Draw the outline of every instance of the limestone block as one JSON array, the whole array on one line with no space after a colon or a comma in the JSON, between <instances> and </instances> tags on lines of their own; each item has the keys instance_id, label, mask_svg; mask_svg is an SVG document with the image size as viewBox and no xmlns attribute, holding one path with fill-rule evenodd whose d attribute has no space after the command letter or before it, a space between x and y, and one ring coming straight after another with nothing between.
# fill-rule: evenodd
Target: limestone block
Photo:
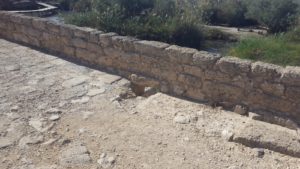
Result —
<instances>
[{"instance_id":1,"label":"limestone block","mask_svg":"<svg viewBox=\"0 0 300 169\"><path fill-rule=\"evenodd\" d=\"M7 31L11 32L15 32L16 31L16 27L14 23L9 22L7 23L6 24L6 28L4 28L8 30Z\"/></svg>"},{"instance_id":2,"label":"limestone block","mask_svg":"<svg viewBox=\"0 0 300 169\"><path fill-rule=\"evenodd\" d=\"M25 34L21 33L17 34L14 34L14 39L15 37L17 41L25 43L29 43L29 39Z\"/></svg>"},{"instance_id":3,"label":"limestone block","mask_svg":"<svg viewBox=\"0 0 300 169\"><path fill-rule=\"evenodd\" d=\"M40 38L42 36L42 32L36 29L34 29L30 27L26 27L25 30L25 31L27 35L32 37L36 37Z\"/></svg>"},{"instance_id":4,"label":"limestone block","mask_svg":"<svg viewBox=\"0 0 300 169\"><path fill-rule=\"evenodd\" d=\"M41 43L44 48L55 51L62 51L63 49L63 42L59 39L60 38L56 36L45 32L43 32L42 37Z\"/></svg>"},{"instance_id":5,"label":"limestone block","mask_svg":"<svg viewBox=\"0 0 300 169\"><path fill-rule=\"evenodd\" d=\"M31 27L32 25L32 23L33 17L28 16L24 15L20 15L19 18L20 16L21 22L20 24Z\"/></svg>"},{"instance_id":6,"label":"limestone block","mask_svg":"<svg viewBox=\"0 0 300 169\"><path fill-rule=\"evenodd\" d=\"M201 78L198 78L194 76L186 74L179 74L178 77L178 81L183 83L184 84L188 85L186 86L191 86L200 88L202 87L202 83Z\"/></svg>"},{"instance_id":7,"label":"limestone block","mask_svg":"<svg viewBox=\"0 0 300 169\"><path fill-rule=\"evenodd\" d=\"M134 42L138 40L137 39L132 37L126 36L113 36L112 39L112 43L115 48L123 50L127 52L134 52Z\"/></svg>"},{"instance_id":8,"label":"limestone block","mask_svg":"<svg viewBox=\"0 0 300 169\"><path fill-rule=\"evenodd\" d=\"M39 18L34 18L32 21L33 28L38 29L42 31L42 30L46 30L46 22L47 20Z\"/></svg>"},{"instance_id":9,"label":"limestone block","mask_svg":"<svg viewBox=\"0 0 300 169\"><path fill-rule=\"evenodd\" d=\"M105 48L108 47L113 47L112 41L112 37L115 36L117 36L117 34L112 32L108 33L102 34L99 35L99 42L101 46Z\"/></svg>"},{"instance_id":10,"label":"limestone block","mask_svg":"<svg viewBox=\"0 0 300 169\"><path fill-rule=\"evenodd\" d=\"M13 13L9 13L5 11L0 11L0 19L2 22L5 21L10 20L10 18L12 14Z\"/></svg>"},{"instance_id":11,"label":"limestone block","mask_svg":"<svg viewBox=\"0 0 300 169\"><path fill-rule=\"evenodd\" d=\"M281 73L283 68L279 66L262 62L256 62L252 64L251 69L251 76L256 79L258 80L260 79L272 81L279 81L280 76L281 78Z\"/></svg>"},{"instance_id":12,"label":"limestone block","mask_svg":"<svg viewBox=\"0 0 300 169\"><path fill-rule=\"evenodd\" d=\"M75 55L75 48L74 47L66 46L67 45L63 46L63 53L68 56L74 57Z\"/></svg>"},{"instance_id":13,"label":"limestone block","mask_svg":"<svg viewBox=\"0 0 300 169\"><path fill-rule=\"evenodd\" d=\"M89 39L91 31L92 32L97 30L91 28L85 27L76 27L76 29L74 29L74 36L78 38L81 38L87 40Z\"/></svg>"},{"instance_id":14,"label":"limestone block","mask_svg":"<svg viewBox=\"0 0 300 169\"><path fill-rule=\"evenodd\" d=\"M24 15L18 14L15 14L11 15L6 15L9 16L9 21L10 21L17 24L22 24L22 21L23 17L22 16Z\"/></svg>"},{"instance_id":15,"label":"limestone block","mask_svg":"<svg viewBox=\"0 0 300 169\"><path fill-rule=\"evenodd\" d=\"M60 35L64 36L68 38L72 38L74 34L74 31L77 27L73 25L65 24L61 24L60 27Z\"/></svg>"},{"instance_id":16,"label":"limestone block","mask_svg":"<svg viewBox=\"0 0 300 169\"><path fill-rule=\"evenodd\" d=\"M90 54L90 52L88 50L84 49L76 48L75 51L75 56L80 59L84 59L88 57Z\"/></svg>"},{"instance_id":17,"label":"limestone block","mask_svg":"<svg viewBox=\"0 0 300 169\"><path fill-rule=\"evenodd\" d=\"M28 43L33 46L38 47L40 47L40 44L39 37L36 37L30 36L28 37L29 41Z\"/></svg>"},{"instance_id":18,"label":"limestone block","mask_svg":"<svg viewBox=\"0 0 300 169\"><path fill-rule=\"evenodd\" d=\"M146 87L158 87L160 83L158 82L160 81L155 80L155 79L139 75L135 74L131 74L129 77L130 81L135 84Z\"/></svg>"},{"instance_id":19,"label":"limestone block","mask_svg":"<svg viewBox=\"0 0 300 169\"><path fill-rule=\"evenodd\" d=\"M222 57L218 54L215 54L203 51L197 51L193 56L193 62L192 64L200 67L204 69L211 69L215 66L213 65Z\"/></svg>"},{"instance_id":20,"label":"limestone block","mask_svg":"<svg viewBox=\"0 0 300 169\"><path fill-rule=\"evenodd\" d=\"M243 89L237 86L235 86L229 83L218 83L214 81L205 81L204 80L202 90L203 88L203 93L211 100L219 102L222 101L226 101L231 102L235 104L238 104L245 98L244 91Z\"/></svg>"},{"instance_id":21,"label":"limestone block","mask_svg":"<svg viewBox=\"0 0 300 169\"><path fill-rule=\"evenodd\" d=\"M184 47L180 47L175 45L169 46L171 47L166 48L166 50L168 57L169 60L174 63L187 64L192 64L194 54L198 51L195 49L188 48Z\"/></svg>"},{"instance_id":22,"label":"limestone block","mask_svg":"<svg viewBox=\"0 0 300 169\"><path fill-rule=\"evenodd\" d=\"M296 131L292 131L285 128L279 126L261 122L255 121L256 122L252 122L254 121L247 123L244 127L235 132L233 139L234 142L240 143L250 147L261 148L269 149L270 150L284 154L290 155L296 157L300 157L300 145L299 138L297 135Z\"/></svg>"},{"instance_id":23,"label":"limestone block","mask_svg":"<svg viewBox=\"0 0 300 169\"><path fill-rule=\"evenodd\" d=\"M89 42L90 42L94 43L99 44L99 35L104 33L101 31L92 31L91 33L90 31Z\"/></svg>"},{"instance_id":24,"label":"limestone block","mask_svg":"<svg viewBox=\"0 0 300 169\"><path fill-rule=\"evenodd\" d=\"M271 95L266 94L261 91L257 90L258 91L253 91L250 93L248 95L245 99L251 109L262 109L277 112L284 112L290 114L291 112L296 113L298 112L299 114L299 110L297 110L293 104L293 102L283 99L284 98L275 97ZM298 114L297 116L298 120L300 117Z\"/></svg>"},{"instance_id":25,"label":"limestone block","mask_svg":"<svg viewBox=\"0 0 300 169\"><path fill-rule=\"evenodd\" d=\"M205 79L210 80L216 80L222 82L226 82L231 81L232 78L231 75L215 70L211 69L207 69L206 71L205 69Z\"/></svg>"},{"instance_id":26,"label":"limestone block","mask_svg":"<svg viewBox=\"0 0 300 169\"><path fill-rule=\"evenodd\" d=\"M273 83L263 82L260 86L260 87L262 90L263 91L268 94L274 95L280 97L282 97L284 95L284 91L285 89L284 85L277 83Z\"/></svg>"},{"instance_id":27,"label":"limestone block","mask_svg":"<svg viewBox=\"0 0 300 169\"><path fill-rule=\"evenodd\" d=\"M85 40L78 38L73 38L72 41L72 45L77 48L79 48L86 49L87 47L87 42Z\"/></svg>"},{"instance_id":28,"label":"limestone block","mask_svg":"<svg viewBox=\"0 0 300 169\"><path fill-rule=\"evenodd\" d=\"M299 104L300 106L300 87L287 87L286 91L285 96L291 100L295 103Z\"/></svg>"},{"instance_id":29,"label":"limestone block","mask_svg":"<svg viewBox=\"0 0 300 169\"><path fill-rule=\"evenodd\" d=\"M190 87L189 89L188 87L186 94L185 92L185 96L190 98L198 100L203 101L206 99L206 95L203 93L202 89L198 88Z\"/></svg>"},{"instance_id":30,"label":"limestone block","mask_svg":"<svg viewBox=\"0 0 300 169\"><path fill-rule=\"evenodd\" d=\"M151 57L162 57L166 58L167 57L165 51L163 50L171 45L162 42L154 41L148 41L142 40L140 41L135 41L134 44L135 51L140 54L145 55Z\"/></svg>"},{"instance_id":31,"label":"limestone block","mask_svg":"<svg viewBox=\"0 0 300 169\"><path fill-rule=\"evenodd\" d=\"M286 84L290 86L299 86L300 88L300 67L287 66L283 71L283 73L281 79L282 83Z\"/></svg>"},{"instance_id":32,"label":"limestone block","mask_svg":"<svg viewBox=\"0 0 300 169\"><path fill-rule=\"evenodd\" d=\"M99 44L91 43L87 43L87 50L91 51L92 52L97 52L102 50L101 46Z\"/></svg>"},{"instance_id":33,"label":"limestone block","mask_svg":"<svg viewBox=\"0 0 300 169\"><path fill-rule=\"evenodd\" d=\"M5 22L1 20L0 23L0 29L5 29L6 27L6 22Z\"/></svg>"},{"instance_id":34,"label":"limestone block","mask_svg":"<svg viewBox=\"0 0 300 169\"><path fill-rule=\"evenodd\" d=\"M56 33L58 36L60 33L60 24L58 23L56 23L52 21L50 21L46 22L46 24L47 30L53 33Z\"/></svg>"},{"instance_id":35,"label":"limestone block","mask_svg":"<svg viewBox=\"0 0 300 169\"><path fill-rule=\"evenodd\" d=\"M205 76L204 72L201 68L196 66L185 65L183 66L184 72L185 73L198 77L203 77Z\"/></svg>"},{"instance_id":36,"label":"limestone block","mask_svg":"<svg viewBox=\"0 0 300 169\"><path fill-rule=\"evenodd\" d=\"M97 54L93 52L91 52L85 49L76 48L75 52L75 56L79 59L83 60L84 61L88 61L90 63L95 64L97 59Z\"/></svg>"},{"instance_id":37,"label":"limestone block","mask_svg":"<svg viewBox=\"0 0 300 169\"><path fill-rule=\"evenodd\" d=\"M246 73L246 74L250 72L251 62L251 61L239 59L240 58L230 57L224 57L217 61L216 66L220 71L228 74L233 75L239 74Z\"/></svg>"},{"instance_id":38,"label":"limestone block","mask_svg":"<svg viewBox=\"0 0 300 169\"><path fill-rule=\"evenodd\" d=\"M181 96L185 94L186 92L186 88L185 87L181 85L175 84L174 86L173 84L172 91L175 95Z\"/></svg>"}]
</instances>

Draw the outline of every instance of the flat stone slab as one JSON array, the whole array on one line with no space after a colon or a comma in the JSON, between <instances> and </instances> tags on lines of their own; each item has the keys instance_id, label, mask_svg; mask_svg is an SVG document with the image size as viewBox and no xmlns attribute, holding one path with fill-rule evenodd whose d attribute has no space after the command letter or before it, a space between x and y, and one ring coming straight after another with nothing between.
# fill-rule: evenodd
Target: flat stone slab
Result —
<instances>
[{"instance_id":1,"label":"flat stone slab","mask_svg":"<svg viewBox=\"0 0 300 169\"><path fill-rule=\"evenodd\" d=\"M295 130L291 130L283 127L271 124L256 121L252 121L248 123L243 127L239 129L234 135L233 142L239 143L253 148L263 148L267 149L284 154L300 158L300 137Z\"/></svg>"},{"instance_id":2,"label":"flat stone slab","mask_svg":"<svg viewBox=\"0 0 300 169\"><path fill-rule=\"evenodd\" d=\"M0 138L0 149L2 149L10 146L14 144L14 141L10 139L6 138Z\"/></svg>"},{"instance_id":3,"label":"flat stone slab","mask_svg":"<svg viewBox=\"0 0 300 169\"><path fill-rule=\"evenodd\" d=\"M77 78L73 78L69 80L68 80L63 83L62 84L63 87L68 88L80 85L86 82L87 78L88 77L75 77Z\"/></svg>"},{"instance_id":4,"label":"flat stone slab","mask_svg":"<svg viewBox=\"0 0 300 169\"><path fill-rule=\"evenodd\" d=\"M100 76L99 75L98 79L100 82L108 84L111 84L121 79L121 77L116 75L106 74L104 74Z\"/></svg>"}]
</instances>

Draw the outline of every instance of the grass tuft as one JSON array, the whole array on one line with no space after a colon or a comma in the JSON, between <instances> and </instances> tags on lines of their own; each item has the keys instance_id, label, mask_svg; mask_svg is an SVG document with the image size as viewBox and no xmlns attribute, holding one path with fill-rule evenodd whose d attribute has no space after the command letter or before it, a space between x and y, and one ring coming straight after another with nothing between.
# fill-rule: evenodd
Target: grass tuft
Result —
<instances>
[{"instance_id":1,"label":"grass tuft","mask_svg":"<svg viewBox=\"0 0 300 169\"><path fill-rule=\"evenodd\" d=\"M236 57L253 60L257 60L271 63L281 65L300 66L300 46L299 33L299 28L284 34L280 34L267 37L254 38L254 37L242 40L234 47L230 50L229 54Z\"/></svg>"}]
</instances>

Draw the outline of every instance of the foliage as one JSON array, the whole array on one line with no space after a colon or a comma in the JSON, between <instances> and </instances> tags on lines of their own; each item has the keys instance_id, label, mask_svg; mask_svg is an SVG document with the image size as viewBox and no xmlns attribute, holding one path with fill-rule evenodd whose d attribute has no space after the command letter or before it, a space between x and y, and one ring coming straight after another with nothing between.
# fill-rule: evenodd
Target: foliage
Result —
<instances>
[{"instance_id":1,"label":"foliage","mask_svg":"<svg viewBox=\"0 0 300 169\"><path fill-rule=\"evenodd\" d=\"M247 11L247 8L243 1L233 0L224 0L222 1L206 1L208 2L202 4L202 19L208 23L213 24L226 24L230 26L244 26L256 24L256 22L252 20L246 18L245 15Z\"/></svg>"},{"instance_id":2,"label":"foliage","mask_svg":"<svg viewBox=\"0 0 300 169\"><path fill-rule=\"evenodd\" d=\"M163 1L159 0L130 0L130 4L127 0L96 0L90 1L92 9L88 10L88 12L82 12L82 11L66 16L65 22L83 26L89 26L96 27L107 32L116 32L121 35L131 35L141 39L162 41L188 47L200 48L203 37L199 19L194 15L192 11L181 7L179 9L177 1L171 0L167 0Z\"/></svg>"},{"instance_id":3,"label":"foliage","mask_svg":"<svg viewBox=\"0 0 300 169\"><path fill-rule=\"evenodd\" d=\"M257 20L261 25L264 25L268 27L270 32L274 33L287 31L289 27L290 27L295 24L297 20L298 4L295 3L294 0L256 0L254 1L248 1L246 2L248 7L247 17Z\"/></svg>"},{"instance_id":4,"label":"foliage","mask_svg":"<svg viewBox=\"0 0 300 169\"><path fill-rule=\"evenodd\" d=\"M259 60L276 64L283 65L289 65L300 66L300 46L299 35L300 29L289 32L285 34L281 34L275 35L268 37L254 38L250 38L243 40L235 47L230 51L230 55L253 60ZM298 37L294 39L290 37Z\"/></svg>"}]
</instances>

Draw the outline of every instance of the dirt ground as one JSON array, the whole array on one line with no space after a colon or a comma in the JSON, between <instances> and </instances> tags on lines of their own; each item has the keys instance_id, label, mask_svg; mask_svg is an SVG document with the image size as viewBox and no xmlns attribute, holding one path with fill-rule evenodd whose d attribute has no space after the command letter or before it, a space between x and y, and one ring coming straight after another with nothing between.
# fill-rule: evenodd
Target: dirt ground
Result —
<instances>
[{"instance_id":1,"label":"dirt ground","mask_svg":"<svg viewBox=\"0 0 300 169\"><path fill-rule=\"evenodd\" d=\"M81 169L99 169L103 168L126 169L247 169L300 169L300 159L273 151L256 147L251 148L231 141L233 133L243 132L245 125L252 123L261 123L250 118L217 108L213 108L203 104L187 101L160 93L156 93L147 97L135 97L130 88L130 82L118 76L81 66L41 52L0 39L0 169L64 169L68 168ZM281 131L295 135L294 131L285 128ZM266 131L270 134L276 136L276 132Z\"/></svg>"}]
</instances>

